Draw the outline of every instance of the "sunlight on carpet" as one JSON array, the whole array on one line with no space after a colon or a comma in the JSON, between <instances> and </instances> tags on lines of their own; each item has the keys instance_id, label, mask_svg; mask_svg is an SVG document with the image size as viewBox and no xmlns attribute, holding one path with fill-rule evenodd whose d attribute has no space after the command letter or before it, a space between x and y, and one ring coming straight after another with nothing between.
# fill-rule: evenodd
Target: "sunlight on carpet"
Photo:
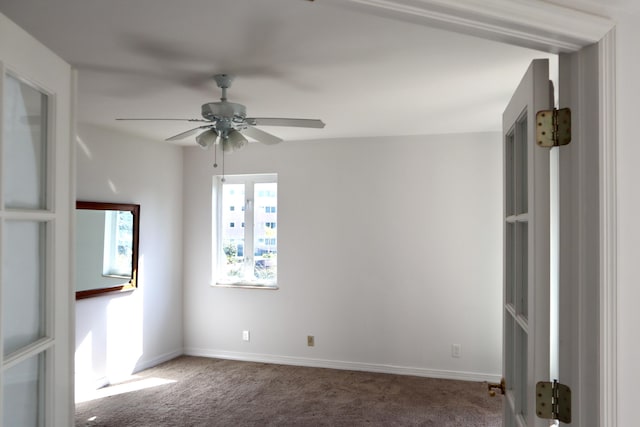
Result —
<instances>
[{"instance_id":1,"label":"sunlight on carpet","mask_svg":"<svg viewBox=\"0 0 640 427\"><path fill-rule=\"evenodd\" d=\"M146 378L113 385L104 387L100 389L76 395L75 403L79 403L116 395L141 390L173 383L177 382L176 380L172 380L153 377L151 378Z\"/></svg>"}]
</instances>

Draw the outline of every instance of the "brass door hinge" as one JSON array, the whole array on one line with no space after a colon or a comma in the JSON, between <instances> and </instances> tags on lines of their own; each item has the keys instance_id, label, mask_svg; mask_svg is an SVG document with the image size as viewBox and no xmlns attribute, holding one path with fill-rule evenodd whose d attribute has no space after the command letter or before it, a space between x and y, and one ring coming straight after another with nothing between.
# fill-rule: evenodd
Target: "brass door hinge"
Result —
<instances>
[{"instance_id":1,"label":"brass door hinge","mask_svg":"<svg viewBox=\"0 0 640 427\"><path fill-rule=\"evenodd\" d=\"M543 110L536 113L536 141L539 146L548 148L570 144L572 138L571 131L571 111L568 107L563 109Z\"/></svg>"},{"instance_id":2,"label":"brass door hinge","mask_svg":"<svg viewBox=\"0 0 640 427\"><path fill-rule=\"evenodd\" d=\"M555 380L552 382L538 382L536 385L536 413L539 418L558 420L566 424L571 423L571 390L568 386L561 384Z\"/></svg>"}]
</instances>

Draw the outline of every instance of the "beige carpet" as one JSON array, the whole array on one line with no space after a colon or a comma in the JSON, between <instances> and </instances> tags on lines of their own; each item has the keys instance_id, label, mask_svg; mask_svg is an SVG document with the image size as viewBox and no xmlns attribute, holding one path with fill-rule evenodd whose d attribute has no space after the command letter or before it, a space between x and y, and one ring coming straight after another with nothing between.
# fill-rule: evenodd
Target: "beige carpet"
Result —
<instances>
[{"instance_id":1,"label":"beige carpet","mask_svg":"<svg viewBox=\"0 0 640 427\"><path fill-rule=\"evenodd\" d=\"M76 404L76 426L177 426L434 426L441 427L456 426L485 427L501 425L502 401L500 397L489 398L485 383L433 379L418 377L255 363L183 356L138 374L129 384L112 386L100 391L106 394L126 386L137 387L137 383L154 385L144 389L114 395Z\"/></svg>"}]
</instances>

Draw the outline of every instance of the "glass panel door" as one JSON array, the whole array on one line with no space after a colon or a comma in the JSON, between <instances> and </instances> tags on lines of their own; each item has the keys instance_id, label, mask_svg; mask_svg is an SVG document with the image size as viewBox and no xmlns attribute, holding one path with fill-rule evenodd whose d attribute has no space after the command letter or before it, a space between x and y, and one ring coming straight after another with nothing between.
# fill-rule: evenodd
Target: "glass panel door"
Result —
<instances>
[{"instance_id":1,"label":"glass panel door","mask_svg":"<svg viewBox=\"0 0 640 427\"><path fill-rule=\"evenodd\" d=\"M503 163L504 189L504 212L503 237L504 241L503 314L503 372L506 386L503 424L508 427L541 427L546 423L535 415L535 382L547 380L549 371L549 157L548 150L538 148L535 143L535 115L537 111L552 108L549 90L549 60L534 60L530 66L513 96L503 115L504 158Z\"/></svg>"},{"instance_id":2,"label":"glass panel door","mask_svg":"<svg viewBox=\"0 0 640 427\"><path fill-rule=\"evenodd\" d=\"M528 327L528 290L529 286L528 267L528 203L527 130L527 111L525 108L505 138L505 252L504 256L505 268L505 307L504 311L505 379L507 386L507 401L509 418L522 425L528 425L527 403L528 399L527 379Z\"/></svg>"},{"instance_id":3,"label":"glass panel door","mask_svg":"<svg viewBox=\"0 0 640 427\"><path fill-rule=\"evenodd\" d=\"M50 396L46 394L47 386L52 380L45 367L45 356L53 347L54 342L51 325L52 304L49 254L53 253L50 236L54 215L47 207L52 202L46 188L51 180L48 168L49 141L48 120L50 96L33 85L3 70L2 79L2 168L0 242L0 278L2 370L2 414L3 426L44 426L46 422L45 405Z\"/></svg>"},{"instance_id":4,"label":"glass panel door","mask_svg":"<svg viewBox=\"0 0 640 427\"><path fill-rule=\"evenodd\" d=\"M70 66L6 17L0 14L0 134L0 420L3 426L73 426L73 309L74 279L71 273L73 247L71 239L73 225L71 221L75 196L71 194L75 165L72 161L75 137L72 133L75 79Z\"/></svg>"}]
</instances>

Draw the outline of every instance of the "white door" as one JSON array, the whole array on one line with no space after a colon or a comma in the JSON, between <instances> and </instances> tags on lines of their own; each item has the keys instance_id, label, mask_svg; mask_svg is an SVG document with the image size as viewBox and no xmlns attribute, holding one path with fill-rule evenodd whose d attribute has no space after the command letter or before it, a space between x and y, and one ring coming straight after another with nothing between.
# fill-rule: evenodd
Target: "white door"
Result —
<instances>
[{"instance_id":1,"label":"white door","mask_svg":"<svg viewBox=\"0 0 640 427\"><path fill-rule=\"evenodd\" d=\"M0 13L0 315L0 417L3 426L69 426L73 424L72 353L72 294L70 270L70 219L72 214L71 109L72 75L70 67Z\"/></svg>"},{"instance_id":2,"label":"white door","mask_svg":"<svg viewBox=\"0 0 640 427\"><path fill-rule=\"evenodd\" d=\"M549 109L553 106L548 59L533 61L518 87L503 115L504 161L504 308L503 370L506 386L504 409L504 426L540 426L549 425L548 421L539 419L535 413L535 382L549 379L549 305L550 247L549 150L537 147L535 141L536 123L535 116L537 111Z\"/></svg>"}]
</instances>

